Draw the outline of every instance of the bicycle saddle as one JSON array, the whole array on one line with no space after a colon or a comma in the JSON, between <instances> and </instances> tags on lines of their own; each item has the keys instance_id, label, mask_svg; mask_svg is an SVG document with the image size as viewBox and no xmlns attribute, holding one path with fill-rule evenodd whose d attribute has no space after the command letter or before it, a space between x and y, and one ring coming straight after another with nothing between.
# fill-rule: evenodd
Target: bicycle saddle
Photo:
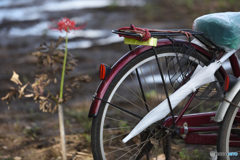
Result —
<instances>
[{"instance_id":1,"label":"bicycle saddle","mask_svg":"<svg viewBox=\"0 0 240 160\"><path fill-rule=\"evenodd\" d=\"M209 39L214 43L219 46L224 48L225 50L238 49L240 48L240 12L225 12L223 13L215 13L201 16L194 20L193 27L193 29L199 31L204 32L204 36Z\"/></svg>"}]
</instances>

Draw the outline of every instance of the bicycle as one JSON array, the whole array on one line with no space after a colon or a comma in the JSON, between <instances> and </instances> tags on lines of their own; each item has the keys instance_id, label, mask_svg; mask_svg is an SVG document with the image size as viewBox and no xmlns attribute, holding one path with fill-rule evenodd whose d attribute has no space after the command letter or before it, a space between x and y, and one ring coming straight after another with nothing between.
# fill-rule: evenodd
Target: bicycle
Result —
<instances>
[{"instance_id":1,"label":"bicycle","mask_svg":"<svg viewBox=\"0 0 240 160\"><path fill-rule=\"evenodd\" d=\"M236 50L232 50L224 54L225 50L204 36L204 32L191 30L147 30L139 28L132 27L119 29L112 32L125 37L126 42L131 50L111 67L104 64L100 64L100 78L102 81L95 94L93 100L89 113L89 117L93 117L92 128L92 148L94 159L157 159L159 148L163 148L166 159L171 159L171 139L181 137L188 144L208 144L215 145L217 142L217 152L234 152L239 151L240 143L238 128L240 123L239 101L240 95L239 91L240 83L237 78L228 75L221 65L225 60L229 58L233 71L235 77L240 77L240 71L238 61L235 55ZM214 63L219 63L214 75L214 79L199 87L193 86L190 82L193 77L198 74L198 67L210 66ZM172 105L176 100L172 100L171 96L175 94L187 84L192 88L192 93L186 93L185 99L178 100L181 103ZM162 112L150 112L164 102L170 113L163 114ZM152 37L163 37L156 42L152 38L148 44L140 41L150 35ZM136 135L126 138L140 123L140 129L137 129ZM187 40L181 40L174 38L183 35L187 36ZM132 44L143 44L132 50ZM198 40L196 45L191 39L191 36ZM230 156L219 156L219 159L226 159ZM148 124L152 117L159 118ZM218 108L218 112L210 111L214 108ZM206 108L205 112L197 110ZM144 117L149 114L150 119ZM219 136L216 135L219 129ZM151 44L156 43L156 46Z\"/></svg>"}]
</instances>

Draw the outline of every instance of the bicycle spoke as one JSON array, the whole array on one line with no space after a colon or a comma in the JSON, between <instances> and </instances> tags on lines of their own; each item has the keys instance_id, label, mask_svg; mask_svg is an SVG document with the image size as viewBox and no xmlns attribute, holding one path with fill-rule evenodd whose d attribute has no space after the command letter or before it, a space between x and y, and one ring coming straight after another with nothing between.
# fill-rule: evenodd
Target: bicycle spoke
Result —
<instances>
[{"instance_id":1,"label":"bicycle spoke","mask_svg":"<svg viewBox=\"0 0 240 160\"><path fill-rule=\"evenodd\" d=\"M190 108L192 109L185 113L187 114L191 113L191 111L195 109L203 103L206 101L204 100L202 101L200 101L202 102L192 108Z\"/></svg>"},{"instance_id":2,"label":"bicycle spoke","mask_svg":"<svg viewBox=\"0 0 240 160\"><path fill-rule=\"evenodd\" d=\"M125 83L121 83L126 87L138 98L144 103L144 106L146 104L151 107L147 102L146 102L139 96L133 91L128 87L127 86Z\"/></svg>"},{"instance_id":3,"label":"bicycle spoke","mask_svg":"<svg viewBox=\"0 0 240 160\"><path fill-rule=\"evenodd\" d=\"M106 120L107 119L120 122L124 122L131 125L138 125L136 124L130 123L126 121L122 120L120 120L112 118L106 116Z\"/></svg>"},{"instance_id":4,"label":"bicycle spoke","mask_svg":"<svg viewBox=\"0 0 240 160\"><path fill-rule=\"evenodd\" d=\"M140 93L139 89L136 84L132 76L132 72L130 75L130 76L133 83L138 93L138 97L141 97L141 93ZM141 99L142 99L143 98L141 98Z\"/></svg>"},{"instance_id":5,"label":"bicycle spoke","mask_svg":"<svg viewBox=\"0 0 240 160\"><path fill-rule=\"evenodd\" d=\"M164 99L165 101L166 96L164 92L164 88L163 84L161 84L162 86L160 94L160 96L161 102L160 100L159 105ZM164 63L162 58L159 59L159 60L161 68L165 68L162 66ZM164 75L164 80L166 83L168 75L166 72ZM169 64L166 69L167 72L169 69ZM162 76L158 75L160 79L162 78L160 77ZM165 97L162 96L165 95Z\"/></svg>"},{"instance_id":6,"label":"bicycle spoke","mask_svg":"<svg viewBox=\"0 0 240 160\"><path fill-rule=\"evenodd\" d=\"M150 67L153 80L155 88L158 101L159 103L160 101L157 88L155 80L153 73L152 66L151 68L151 63L149 63Z\"/></svg>"},{"instance_id":7,"label":"bicycle spoke","mask_svg":"<svg viewBox=\"0 0 240 160\"><path fill-rule=\"evenodd\" d=\"M129 126L127 127L122 127L110 128L102 129L105 130L117 130L127 128L128 130L129 127L133 127L132 128L136 126Z\"/></svg>"},{"instance_id":8,"label":"bicycle spoke","mask_svg":"<svg viewBox=\"0 0 240 160\"><path fill-rule=\"evenodd\" d=\"M138 156L142 149L150 140L149 139L152 132L153 131L151 131L148 136L147 139L146 141L145 139L145 142L142 147L138 150L139 151L135 153L132 157L136 154L136 158ZM153 135L154 137L157 133ZM130 159L131 159L131 158L130 157Z\"/></svg>"},{"instance_id":9,"label":"bicycle spoke","mask_svg":"<svg viewBox=\"0 0 240 160\"><path fill-rule=\"evenodd\" d=\"M107 155L114 153L118 151L124 150L134 146L137 146L135 147L130 150L126 150L129 151L120 157L118 159L124 156L133 150L138 147L143 143L145 143L145 141L141 142L139 144L135 144L121 148L118 149L104 154Z\"/></svg>"},{"instance_id":10,"label":"bicycle spoke","mask_svg":"<svg viewBox=\"0 0 240 160\"><path fill-rule=\"evenodd\" d=\"M148 86L146 82L145 76L143 74L141 67L139 67L144 80L145 84L146 88L147 86L148 93L152 102L153 106L155 106L153 99Z\"/></svg>"},{"instance_id":11,"label":"bicycle spoke","mask_svg":"<svg viewBox=\"0 0 240 160\"><path fill-rule=\"evenodd\" d=\"M115 139L124 135L128 135L126 134L130 133L130 130L129 132L116 136L109 139L102 141L105 142Z\"/></svg>"},{"instance_id":12,"label":"bicycle spoke","mask_svg":"<svg viewBox=\"0 0 240 160\"><path fill-rule=\"evenodd\" d=\"M138 108L146 113L147 113L147 111L138 106L129 100L128 100L122 96L116 93L114 94L116 95L128 102L134 106Z\"/></svg>"},{"instance_id":13,"label":"bicycle spoke","mask_svg":"<svg viewBox=\"0 0 240 160\"><path fill-rule=\"evenodd\" d=\"M139 120L139 117L138 119L135 115L134 117L133 115L126 112L118 108L113 107L115 108L115 109L125 114L126 115L127 115L135 119Z\"/></svg>"},{"instance_id":14,"label":"bicycle spoke","mask_svg":"<svg viewBox=\"0 0 240 160\"><path fill-rule=\"evenodd\" d=\"M185 99L178 105L183 107L180 108L179 106L179 110L176 115L179 115L184 107L185 107L186 101L188 99Z\"/></svg>"},{"instance_id":15,"label":"bicycle spoke","mask_svg":"<svg viewBox=\"0 0 240 160\"><path fill-rule=\"evenodd\" d=\"M139 145L135 147L126 153L121 156L117 159L116 160L120 159L121 158L133 150L140 146L141 145Z\"/></svg>"},{"instance_id":16,"label":"bicycle spoke","mask_svg":"<svg viewBox=\"0 0 240 160\"><path fill-rule=\"evenodd\" d=\"M151 159L153 159L153 158L155 154L156 151L156 159L157 159L157 154L156 149L157 151L157 148L154 144L154 148Z\"/></svg>"},{"instance_id":17,"label":"bicycle spoke","mask_svg":"<svg viewBox=\"0 0 240 160\"><path fill-rule=\"evenodd\" d=\"M143 141L137 144L135 144L121 148L119 148L113 151L106 153L106 155L108 155L119 151L126 150L127 152L119 157L117 158L119 159L123 157L131 152L135 149L139 147L141 145L143 146L135 153L129 158L127 159L130 159L134 157L137 157L139 153L140 153L142 149L150 140L150 135L152 134L152 130L148 135L148 136L145 141ZM133 147L134 145L135 147L129 150L128 148ZM153 135L154 136L158 134L158 133L158 132Z\"/></svg>"},{"instance_id":18,"label":"bicycle spoke","mask_svg":"<svg viewBox=\"0 0 240 160\"><path fill-rule=\"evenodd\" d=\"M119 148L113 151L106 153L104 154L107 155L114 153L118 151L124 150L137 145L137 146L141 145L141 143L139 144L134 144L123 148ZM125 150L128 151L130 150ZM142 143L143 143L143 142L142 141Z\"/></svg>"},{"instance_id":19,"label":"bicycle spoke","mask_svg":"<svg viewBox=\"0 0 240 160\"><path fill-rule=\"evenodd\" d=\"M219 104L217 104L212 107L206 110L205 112L207 112L214 108L219 106Z\"/></svg>"}]
</instances>

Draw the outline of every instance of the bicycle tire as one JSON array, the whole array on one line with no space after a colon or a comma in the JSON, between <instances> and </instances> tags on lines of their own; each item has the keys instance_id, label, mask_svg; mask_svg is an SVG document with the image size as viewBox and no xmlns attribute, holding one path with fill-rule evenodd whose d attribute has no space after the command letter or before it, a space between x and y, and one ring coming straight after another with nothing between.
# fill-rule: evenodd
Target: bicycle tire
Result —
<instances>
[{"instance_id":1,"label":"bicycle tire","mask_svg":"<svg viewBox=\"0 0 240 160\"><path fill-rule=\"evenodd\" d=\"M148 157L147 153L146 154L141 157L140 155L145 153L142 153L143 148L149 148L153 149L152 143L158 143L156 142L149 142L143 146L141 141L140 144L142 147L141 151L132 157L126 154L123 147L125 145L121 141L126 135L119 134L122 132L117 133L112 129L113 128L109 129L112 124L117 123L116 125L126 126L125 128L129 128L128 124L124 124L124 118L126 118L124 114L118 115L120 113L112 113L114 118L122 116L120 120L115 120L112 122L107 122L110 118L105 115L111 114L111 109L116 109L107 104L102 102L97 116L93 118L92 122L91 137L91 141L93 156L95 160L110 159L140 159L144 157ZM103 99L114 103L113 97L119 89L124 88L121 86L125 84L122 82L128 79L132 79L132 77L125 77L130 75L134 73L128 73L133 71L137 68L140 68L147 63L151 64L150 60L155 60L153 50L147 50L136 57L126 65L122 69L115 77L108 88L105 94ZM177 46L174 48L171 46L162 46L156 48L157 54L159 58L163 58L170 57L175 58L176 54L175 51L178 50L180 55L184 55L186 53L181 53L181 47ZM207 65L211 61L201 53L196 51L196 52L190 56L198 59L202 65ZM107 142L112 145L114 143L115 146L111 146L107 148L103 143L107 143L103 139L105 135L103 135L105 131L113 132L111 133L107 133L105 137L108 137ZM217 70L215 77L220 81L224 80L223 79L220 73ZM117 134L118 141L114 141L110 138L114 133ZM117 151L111 151L107 154L107 150L111 150L111 148L117 147L120 146ZM139 141L139 138L144 137L145 132L143 135L138 135L136 141ZM135 139L130 141L127 145L130 145ZM131 124L129 119L133 118L131 116L127 121ZM140 90L135 92L140 95ZM141 109L137 113L141 114ZM158 148L155 148L156 153L158 150ZM125 92L126 96L128 95L128 92ZM108 127L106 130L104 129L105 126ZM157 132L160 132L155 128L152 130L156 129ZM149 149L145 149L146 153L148 150ZM109 155L106 158L105 154ZM168 154L170 152L165 150ZM158 91L157 96L159 99ZM156 86L161 84L155 84ZM135 98L131 98L132 101ZM119 126L120 130L125 127L120 128ZM147 90L146 86L144 89ZM122 83L120 87L118 86ZM120 101L119 103L124 103ZM121 152L117 154L118 151ZM144 77L144 74L141 75ZM169 145L166 146L169 148ZM120 123L123 122L123 124Z\"/></svg>"},{"instance_id":2,"label":"bicycle tire","mask_svg":"<svg viewBox=\"0 0 240 160\"><path fill-rule=\"evenodd\" d=\"M220 155L219 154L218 159L220 160L235 159L239 159L240 157L240 147L230 147L229 144L229 139L231 134L235 134L231 131L238 109L239 111L239 108L231 104L228 109L224 118L220 125L219 132L220 130L217 142L217 152L221 154L223 155ZM234 98L232 102L233 104L237 104L239 107L240 101L240 91L239 91ZM225 153L234 152L237 151L238 151L238 156L224 156L223 154ZM236 143L240 144L240 140ZM237 134L238 137L240 137L240 134Z\"/></svg>"}]
</instances>

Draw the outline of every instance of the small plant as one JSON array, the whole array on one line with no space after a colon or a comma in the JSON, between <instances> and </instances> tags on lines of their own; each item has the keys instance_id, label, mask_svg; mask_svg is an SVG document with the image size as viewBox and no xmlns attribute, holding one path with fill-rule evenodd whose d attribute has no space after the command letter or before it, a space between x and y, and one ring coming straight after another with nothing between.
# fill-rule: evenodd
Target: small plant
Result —
<instances>
[{"instance_id":1,"label":"small plant","mask_svg":"<svg viewBox=\"0 0 240 160\"><path fill-rule=\"evenodd\" d=\"M59 93L58 89L61 76L61 72L64 59L64 50L59 47L60 43L65 39L61 37L59 37L58 41L55 43L52 42L50 45L44 43L39 46L36 51L31 54L38 58L37 63L37 68L36 73L35 80L32 84L29 82L23 85L19 78L19 76L14 70L12 76L10 80L15 83L16 87L11 87L5 97L0 98L6 101L7 104L10 104L11 100L15 100L16 98L20 99L24 98L33 98L39 105L39 109L45 112L54 112L57 108L58 104L66 101L71 98L70 94L72 93L74 89L78 89L82 87L82 82L88 82L92 79L87 75L71 76L71 71L73 71L75 66L77 66L77 61L74 56L69 53L66 60L66 68L65 72L69 77L64 87L66 93L62 95L61 99Z\"/></svg>"},{"instance_id":2,"label":"small plant","mask_svg":"<svg viewBox=\"0 0 240 160\"><path fill-rule=\"evenodd\" d=\"M86 110L77 111L75 110L66 109L65 111L65 115L74 119L79 123L80 123L83 128L84 128L85 132L86 133L90 133L91 127L91 121L89 121L87 116L86 116L88 113L88 111Z\"/></svg>"},{"instance_id":3,"label":"small plant","mask_svg":"<svg viewBox=\"0 0 240 160\"><path fill-rule=\"evenodd\" d=\"M119 123L119 127L121 130L122 131L126 131L130 130L130 127L126 121L122 121L122 119Z\"/></svg>"},{"instance_id":4,"label":"small plant","mask_svg":"<svg viewBox=\"0 0 240 160\"><path fill-rule=\"evenodd\" d=\"M188 153L184 147L182 150L182 151L179 152L179 156L181 159L188 160L190 159L190 155L189 157Z\"/></svg>"},{"instance_id":5,"label":"small plant","mask_svg":"<svg viewBox=\"0 0 240 160\"><path fill-rule=\"evenodd\" d=\"M37 139L40 134L41 136L41 128L37 126L29 127L31 126L26 126L24 130L23 131L24 135L27 137L31 138L32 140Z\"/></svg>"},{"instance_id":6,"label":"small plant","mask_svg":"<svg viewBox=\"0 0 240 160\"><path fill-rule=\"evenodd\" d=\"M4 158L0 160L14 160L14 158L8 157L9 158Z\"/></svg>"},{"instance_id":7,"label":"small plant","mask_svg":"<svg viewBox=\"0 0 240 160\"><path fill-rule=\"evenodd\" d=\"M156 91L155 90L151 90L151 91L146 93L145 96L148 100L149 99L152 98L157 99L157 95L158 96Z\"/></svg>"},{"instance_id":8,"label":"small plant","mask_svg":"<svg viewBox=\"0 0 240 160\"><path fill-rule=\"evenodd\" d=\"M91 136L88 134L84 133L83 135L86 140L88 143L86 144L90 144L91 142Z\"/></svg>"},{"instance_id":9,"label":"small plant","mask_svg":"<svg viewBox=\"0 0 240 160\"><path fill-rule=\"evenodd\" d=\"M183 148L179 153L179 155L180 159L185 160L204 160L210 158L203 153L205 152L196 149L192 151L187 151L186 148Z\"/></svg>"},{"instance_id":10,"label":"small plant","mask_svg":"<svg viewBox=\"0 0 240 160\"><path fill-rule=\"evenodd\" d=\"M59 37L58 42L49 44L44 43L32 54L38 58L37 65L37 72L35 78L35 82L30 85L30 82L23 85L19 79L19 75L13 71L13 75L11 81L15 83L18 87L12 87L5 97L0 98L6 101L8 105L11 100L16 98L20 99L24 97L30 98L31 97L39 104L39 108L44 112L54 112L58 107L59 122L61 137L62 150L63 160L67 160L66 151L65 132L64 125L62 103L66 101L71 98L70 94L74 88L81 88L81 82L87 82L92 79L87 75L79 76L71 76L64 86L65 74L70 75L70 73L74 68L77 64L77 60L68 52L68 33L73 30L76 30L84 28L86 24L76 26L75 22L67 18L62 18L59 22L55 22L51 24L49 28L56 31L65 31L66 35L65 40L63 37ZM37 130L31 131L33 130L25 130L25 134L35 138L35 131ZM64 49L59 46L64 39L65 41L65 45ZM55 88L61 88L59 91ZM24 92L26 91L30 92L27 94ZM66 92L63 93L64 88ZM60 87L59 86L58 82L60 82ZM30 86L30 88L26 87Z\"/></svg>"}]
</instances>

